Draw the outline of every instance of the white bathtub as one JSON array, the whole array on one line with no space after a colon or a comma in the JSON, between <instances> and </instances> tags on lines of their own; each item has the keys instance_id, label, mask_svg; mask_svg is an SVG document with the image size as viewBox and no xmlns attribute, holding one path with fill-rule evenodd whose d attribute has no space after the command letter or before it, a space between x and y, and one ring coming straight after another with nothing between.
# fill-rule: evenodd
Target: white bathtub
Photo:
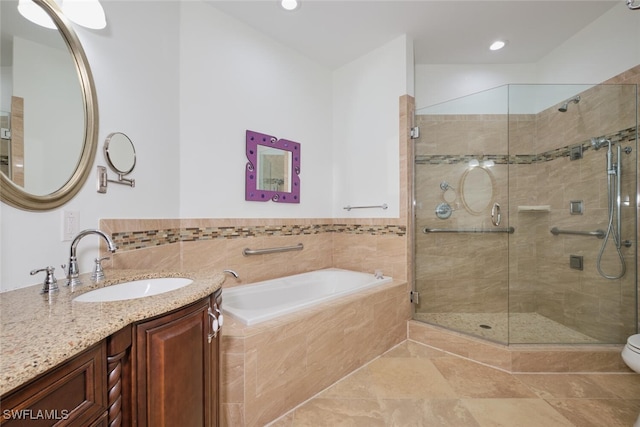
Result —
<instances>
[{"instance_id":1,"label":"white bathtub","mask_svg":"<svg viewBox=\"0 0 640 427\"><path fill-rule=\"evenodd\" d=\"M247 325L252 325L320 303L341 296L353 293L365 288L391 282L393 278L385 276L378 278L372 273L364 273L340 269L330 268L244 285L223 289L222 294L223 300L222 305L223 311Z\"/></svg>"}]
</instances>

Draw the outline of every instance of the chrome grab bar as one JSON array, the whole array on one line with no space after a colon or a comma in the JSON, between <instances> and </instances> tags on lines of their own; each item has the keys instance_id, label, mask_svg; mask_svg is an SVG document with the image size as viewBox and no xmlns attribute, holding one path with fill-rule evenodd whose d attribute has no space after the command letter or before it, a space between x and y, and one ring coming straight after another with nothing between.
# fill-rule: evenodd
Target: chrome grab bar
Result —
<instances>
[{"instance_id":1,"label":"chrome grab bar","mask_svg":"<svg viewBox=\"0 0 640 427\"><path fill-rule=\"evenodd\" d=\"M605 234L604 230L599 229L595 231L579 231L565 230L561 230L554 226L550 231L553 235L566 234L575 235L594 236L600 239L604 238Z\"/></svg>"},{"instance_id":2,"label":"chrome grab bar","mask_svg":"<svg viewBox=\"0 0 640 427\"><path fill-rule=\"evenodd\" d=\"M360 209L379 208L386 210L388 207L389 206L385 203L381 205L361 206L352 206L348 205L342 208L348 211L349 211L353 209Z\"/></svg>"},{"instance_id":3,"label":"chrome grab bar","mask_svg":"<svg viewBox=\"0 0 640 427\"><path fill-rule=\"evenodd\" d=\"M422 232L426 234L429 233L504 233L513 234L515 231L514 227L501 228L489 229L447 229L431 228L425 227Z\"/></svg>"},{"instance_id":4,"label":"chrome grab bar","mask_svg":"<svg viewBox=\"0 0 640 427\"><path fill-rule=\"evenodd\" d=\"M243 251L243 256L256 255L267 254L283 252L292 251L302 250L304 247L302 243L292 246L280 247L261 249L257 249L253 250L246 247Z\"/></svg>"}]
</instances>

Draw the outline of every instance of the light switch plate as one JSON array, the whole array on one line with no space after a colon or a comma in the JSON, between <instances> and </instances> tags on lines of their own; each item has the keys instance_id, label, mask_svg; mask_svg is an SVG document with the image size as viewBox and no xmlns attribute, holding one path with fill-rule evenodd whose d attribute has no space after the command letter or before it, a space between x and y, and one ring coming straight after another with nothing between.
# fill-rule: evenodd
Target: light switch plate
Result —
<instances>
[{"instance_id":1,"label":"light switch plate","mask_svg":"<svg viewBox=\"0 0 640 427\"><path fill-rule=\"evenodd\" d=\"M78 234L79 230L79 211L69 211L65 210L62 214L62 241L70 241Z\"/></svg>"}]
</instances>

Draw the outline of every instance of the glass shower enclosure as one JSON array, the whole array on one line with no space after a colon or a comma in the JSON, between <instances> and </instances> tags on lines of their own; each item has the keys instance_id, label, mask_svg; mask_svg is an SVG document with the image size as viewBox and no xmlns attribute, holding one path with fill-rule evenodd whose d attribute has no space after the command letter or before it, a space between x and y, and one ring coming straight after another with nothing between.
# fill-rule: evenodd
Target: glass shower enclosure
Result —
<instances>
[{"instance_id":1,"label":"glass shower enclosure","mask_svg":"<svg viewBox=\"0 0 640 427\"><path fill-rule=\"evenodd\" d=\"M419 303L415 305L414 319L504 344L533 344L624 343L627 337L637 332L637 116L637 85L603 84L599 85L507 85L416 111L415 121L421 136L415 140L414 193L415 291L419 292Z\"/></svg>"}]
</instances>

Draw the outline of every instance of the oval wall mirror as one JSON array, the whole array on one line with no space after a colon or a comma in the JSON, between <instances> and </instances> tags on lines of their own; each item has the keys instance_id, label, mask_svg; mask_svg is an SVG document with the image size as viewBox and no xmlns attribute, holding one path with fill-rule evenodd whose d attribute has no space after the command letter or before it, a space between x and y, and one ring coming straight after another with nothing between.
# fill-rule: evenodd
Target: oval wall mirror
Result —
<instances>
[{"instance_id":1,"label":"oval wall mirror","mask_svg":"<svg viewBox=\"0 0 640 427\"><path fill-rule=\"evenodd\" d=\"M134 145L128 136L119 132L111 133L106 139L104 145L104 152L107 162L113 171L122 176L129 174L135 168L136 162L136 154Z\"/></svg>"},{"instance_id":2,"label":"oval wall mirror","mask_svg":"<svg viewBox=\"0 0 640 427\"><path fill-rule=\"evenodd\" d=\"M473 167L466 170L463 174L460 181L460 197L464 207L470 213L474 215L479 215L489 210L494 201L495 187L495 180L492 173L489 169L482 167Z\"/></svg>"},{"instance_id":3,"label":"oval wall mirror","mask_svg":"<svg viewBox=\"0 0 640 427\"><path fill-rule=\"evenodd\" d=\"M18 0L1 0L0 15L2 31L0 63L2 72L0 128L1 156L2 171L0 175L0 200L19 209L35 211L54 209L69 201L81 188L88 176L96 154L98 127L98 110L94 83L86 56L75 31L54 0L32 0L49 15L57 27L57 31L41 27L23 18L17 11Z\"/></svg>"}]
</instances>

